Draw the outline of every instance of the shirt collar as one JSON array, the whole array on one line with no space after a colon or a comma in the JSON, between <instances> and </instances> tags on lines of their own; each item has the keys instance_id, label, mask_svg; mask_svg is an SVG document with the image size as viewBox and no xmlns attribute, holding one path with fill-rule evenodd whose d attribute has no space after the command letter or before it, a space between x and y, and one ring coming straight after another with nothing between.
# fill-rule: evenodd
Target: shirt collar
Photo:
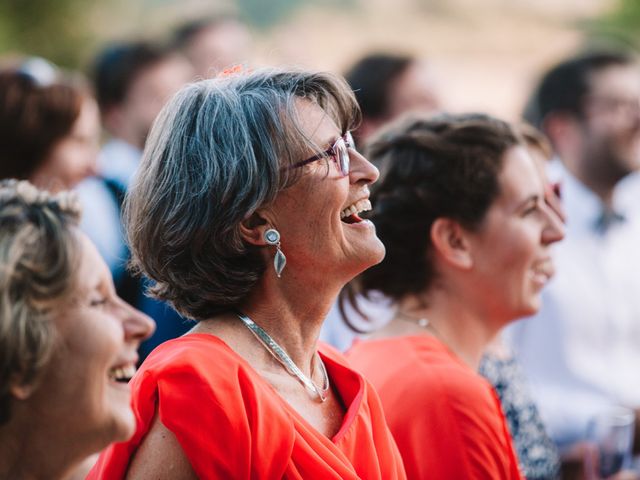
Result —
<instances>
[{"instance_id":1,"label":"shirt collar","mask_svg":"<svg viewBox=\"0 0 640 480\"><path fill-rule=\"evenodd\" d=\"M567 213L567 228L604 232L614 224L625 220L628 214L628 202L623 201L626 196L620 195L617 186L614 192L612 204L612 208L606 207L599 197L572 174L563 165L554 165L560 172L560 179L562 187L562 201Z\"/></svg>"}]
</instances>

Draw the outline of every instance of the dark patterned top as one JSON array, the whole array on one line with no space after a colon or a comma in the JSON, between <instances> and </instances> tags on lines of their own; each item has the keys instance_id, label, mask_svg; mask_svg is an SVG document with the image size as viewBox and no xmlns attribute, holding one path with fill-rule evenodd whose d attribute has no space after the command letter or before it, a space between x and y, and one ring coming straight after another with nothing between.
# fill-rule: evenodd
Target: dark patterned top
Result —
<instances>
[{"instance_id":1,"label":"dark patterned top","mask_svg":"<svg viewBox=\"0 0 640 480\"><path fill-rule=\"evenodd\" d=\"M511 355L499 355L489 352L484 355L478 372L487 379L494 387L500 400L514 443L521 469L527 480L559 479L560 463L557 450L554 444L547 434L536 406L531 398L526 380L520 367Z\"/></svg>"}]
</instances>

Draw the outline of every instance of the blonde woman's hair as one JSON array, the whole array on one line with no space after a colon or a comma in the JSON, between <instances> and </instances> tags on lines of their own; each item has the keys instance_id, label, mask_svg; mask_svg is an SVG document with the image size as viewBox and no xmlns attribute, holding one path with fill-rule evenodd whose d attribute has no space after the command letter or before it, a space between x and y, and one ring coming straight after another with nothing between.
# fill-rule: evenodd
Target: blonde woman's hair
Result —
<instances>
[{"instance_id":1,"label":"blonde woman's hair","mask_svg":"<svg viewBox=\"0 0 640 480\"><path fill-rule=\"evenodd\" d=\"M77 226L80 214L79 202L71 192L62 192L55 195L38 189L26 181L5 180L0 182L0 425L9 421L12 398L11 389L13 385L34 385L55 348L55 330L50 319L52 311L61 300L67 298L73 288L78 259L76 234L73 227Z\"/></svg>"}]
</instances>

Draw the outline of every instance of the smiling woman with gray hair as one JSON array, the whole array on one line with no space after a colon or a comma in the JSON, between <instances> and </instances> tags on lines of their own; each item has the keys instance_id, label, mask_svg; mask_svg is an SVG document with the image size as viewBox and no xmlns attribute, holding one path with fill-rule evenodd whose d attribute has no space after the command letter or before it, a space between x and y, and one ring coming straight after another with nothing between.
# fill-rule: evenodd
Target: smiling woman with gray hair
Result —
<instances>
[{"instance_id":1,"label":"smiling woman with gray hair","mask_svg":"<svg viewBox=\"0 0 640 480\"><path fill-rule=\"evenodd\" d=\"M392 479L405 477L399 455L385 423L378 398L364 378L349 368L341 356L317 342L321 324L341 288L358 273L382 260L385 252L372 224L357 215L369 207L369 185L377 179L379 171L354 149L349 129L357 124L359 113L354 97L344 81L328 74L268 69L251 73L235 72L186 87L165 107L151 133L140 170L126 203L127 224L134 266L155 282L151 292L199 323L188 335L163 344L148 357L132 384L139 429L130 442L115 445L104 453L89 478L253 478Z\"/></svg>"}]
</instances>

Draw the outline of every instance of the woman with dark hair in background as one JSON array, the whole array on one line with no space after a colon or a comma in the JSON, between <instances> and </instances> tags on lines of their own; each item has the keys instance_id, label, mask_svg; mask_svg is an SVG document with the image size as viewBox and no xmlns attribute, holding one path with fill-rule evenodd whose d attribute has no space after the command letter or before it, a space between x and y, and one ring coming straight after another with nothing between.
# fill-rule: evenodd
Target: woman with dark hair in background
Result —
<instances>
[{"instance_id":1,"label":"woman with dark hair in background","mask_svg":"<svg viewBox=\"0 0 640 480\"><path fill-rule=\"evenodd\" d=\"M155 282L152 293L199 323L186 335L162 344L151 353L132 382L139 431L129 442L115 445L103 453L89 478L183 479L198 478L396 479L405 477L401 459L384 420L378 397L361 375L350 369L340 355L317 342L320 328L339 291L352 278L384 257L384 248L370 222L360 219L359 213L369 208L369 185L377 180L378 170L355 150L349 130L357 124L359 109L345 81L328 74L289 70L261 70L251 73L237 72L192 84L177 94L164 108L150 133L140 170L126 202L126 220L134 265Z\"/></svg>"},{"instance_id":2,"label":"woman with dark hair in background","mask_svg":"<svg viewBox=\"0 0 640 480\"><path fill-rule=\"evenodd\" d=\"M518 479L520 474L508 429L498 399L490 385L476 373L483 351L504 325L539 309L540 291L553 273L548 247L563 237L562 225L546 204L544 185L517 133L504 122L479 114L428 119L412 118L392 126L375 139L369 150L374 162L380 167L382 180L371 197L374 207L371 218L388 250L386 261L364 272L356 283L361 294L377 290L393 300L396 309L394 318L368 340L355 343L348 356L378 389L390 428L398 444L409 478L451 479L455 478L494 479Z\"/></svg>"},{"instance_id":3,"label":"woman with dark hair in background","mask_svg":"<svg viewBox=\"0 0 640 480\"><path fill-rule=\"evenodd\" d=\"M0 479L66 479L75 474L87 457L102 450L111 442L127 440L135 431L135 420L130 404L130 389L126 382L135 372L137 346L154 331L152 322L116 296L109 271L92 244L78 228L79 208L77 198L68 192L60 192L54 196L24 181L6 180L0 182L0 331Z\"/></svg>"},{"instance_id":4,"label":"woman with dark hair in background","mask_svg":"<svg viewBox=\"0 0 640 480\"><path fill-rule=\"evenodd\" d=\"M95 174L100 127L97 105L86 85L80 79L63 74L45 60L36 58L25 62L18 68L0 70L0 159L0 178L13 178L29 180L38 187L53 191L72 188L86 177Z\"/></svg>"},{"instance_id":5,"label":"woman with dark hair in background","mask_svg":"<svg viewBox=\"0 0 640 480\"><path fill-rule=\"evenodd\" d=\"M558 450L548 434L537 407L532 398L529 384L523 371L510 348L502 340L499 334L485 351L478 369L479 373L491 383L499 397L513 441L521 469L527 480L556 480L560 474L560 462ZM518 128L528 152L532 158L537 171L546 189L545 201L561 221L565 222L565 214L560 201L559 184L552 184L547 175L546 170L553 153L551 147L543 134L529 124L521 124Z\"/></svg>"}]
</instances>

